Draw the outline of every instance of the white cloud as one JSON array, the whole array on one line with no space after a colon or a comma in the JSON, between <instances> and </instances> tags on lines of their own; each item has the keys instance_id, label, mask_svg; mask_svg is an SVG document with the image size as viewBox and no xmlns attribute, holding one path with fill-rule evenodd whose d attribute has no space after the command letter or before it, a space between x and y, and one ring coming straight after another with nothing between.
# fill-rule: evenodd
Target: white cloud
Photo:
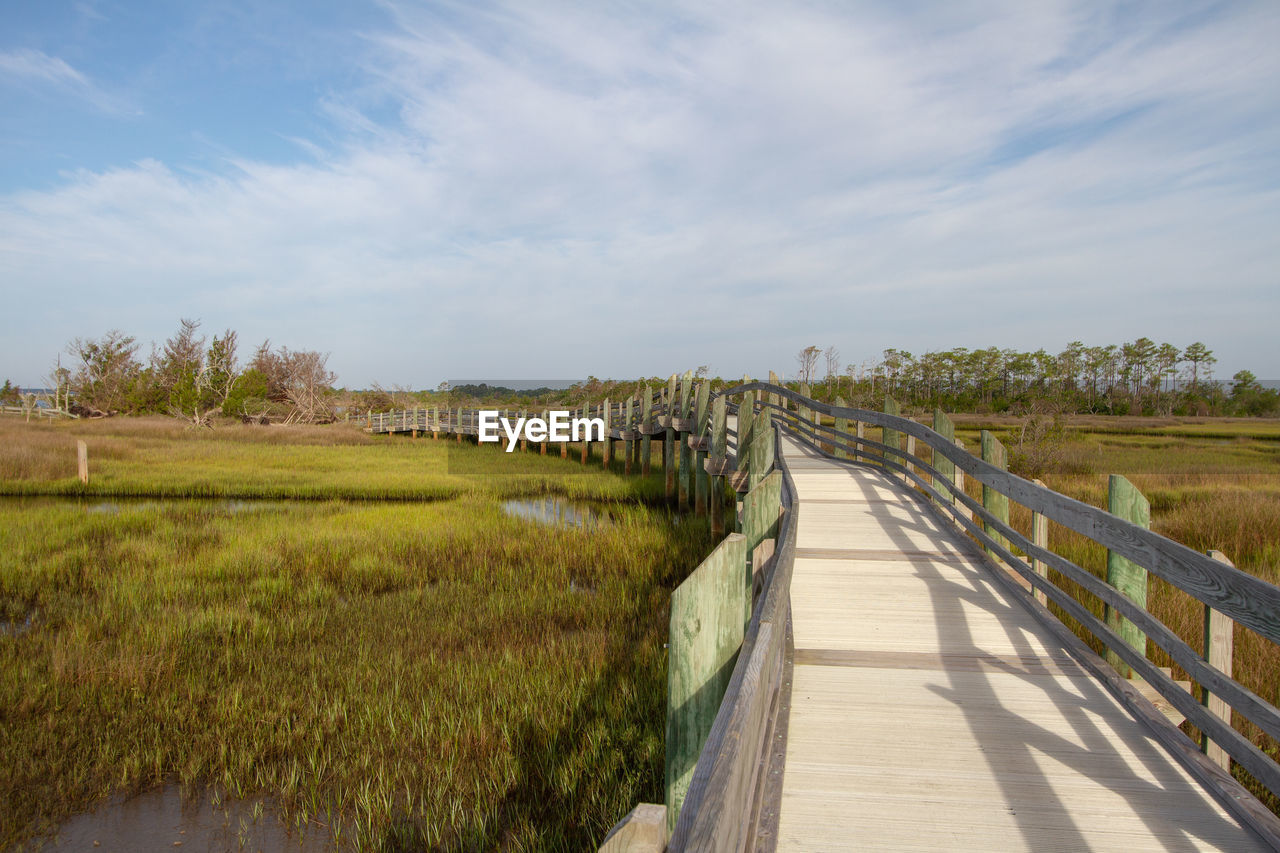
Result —
<instances>
[{"instance_id":1,"label":"white cloud","mask_svg":"<svg viewBox=\"0 0 1280 853\"><path fill-rule=\"evenodd\" d=\"M0 276L24 284L20 307L49 318L42 341L119 327L162 339L181 315L240 328L244 337L333 350L333 365L346 382L430 385L448 375L650 374L707 362L726 372L786 370L800 345L834 343L854 362L894 345L917 351L960 344L1055 348L1074 338L1111 343L1141 335L1217 346L1221 362L1280 376L1267 318L1277 313L1280 111L1277 13L1263 3L1216 12L1153 4L1123 16L1110 4L982 4L912 16L889 7L715 5L597 10L577 4L435 9L395 3L396 30L364 34L363 83L314 105L348 133L344 143L290 167L237 159L216 175L147 160L100 174L74 173L58 190L0 198ZM80 315L41 306L85 303ZM546 349L530 361L530 339Z\"/></svg>"}]
</instances>

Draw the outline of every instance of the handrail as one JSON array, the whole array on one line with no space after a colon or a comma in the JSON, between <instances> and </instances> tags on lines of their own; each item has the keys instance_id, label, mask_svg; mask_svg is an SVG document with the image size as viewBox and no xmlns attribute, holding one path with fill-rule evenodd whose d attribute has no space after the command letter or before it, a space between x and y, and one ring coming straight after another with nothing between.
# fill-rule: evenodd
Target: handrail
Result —
<instances>
[{"instance_id":1,"label":"handrail","mask_svg":"<svg viewBox=\"0 0 1280 853\"><path fill-rule=\"evenodd\" d=\"M1066 591L1039 574L1012 552L1014 546L1074 581L1135 624L1195 680L1275 739L1280 739L1280 710L1213 665L1150 613L1087 570L1032 541L952 483L934 465L889 444L862 438L801 416L800 412L768 403L780 428L827 455L822 443L853 454L850 464L868 464L856 458L873 458L876 465L905 477L996 557L1081 624L1268 789L1280 793L1280 765L1177 684ZM867 423L915 437L986 486L1128 558L1274 643L1280 638L1280 588L1106 512L1030 482L969 454L935 431L908 418L874 411L828 405L771 383L751 382L725 389L723 395L763 390L816 413ZM1201 766L1193 770L1214 793L1273 843L1280 838L1280 822L1223 772Z\"/></svg>"}]
</instances>

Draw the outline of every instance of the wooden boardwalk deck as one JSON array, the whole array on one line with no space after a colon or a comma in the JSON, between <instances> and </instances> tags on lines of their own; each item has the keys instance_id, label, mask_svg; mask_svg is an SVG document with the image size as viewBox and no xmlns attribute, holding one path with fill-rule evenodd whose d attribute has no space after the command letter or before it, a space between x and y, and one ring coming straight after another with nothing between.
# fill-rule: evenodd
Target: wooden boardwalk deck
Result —
<instances>
[{"instance_id":1,"label":"wooden boardwalk deck","mask_svg":"<svg viewBox=\"0 0 1280 853\"><path fill-rule=\"evenodd\" d=\"M795 648L789 726L777 837L779 850L1232 850L1270 849L1226 812L1079 663L1065 653L1027 607L998 583L977 548L904 487L875 471L841 465L787 440L781 447L796 485L799 519L791 597Z\"/></svg>"}]
</instances>

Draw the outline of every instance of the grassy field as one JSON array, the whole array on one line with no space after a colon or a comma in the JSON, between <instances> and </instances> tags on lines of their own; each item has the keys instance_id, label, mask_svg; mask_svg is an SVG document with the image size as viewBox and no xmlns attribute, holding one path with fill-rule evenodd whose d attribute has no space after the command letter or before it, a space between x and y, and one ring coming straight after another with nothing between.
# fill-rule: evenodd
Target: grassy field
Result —
<instances>
[{"instance_id":1,"label":"grassy field","mask_svg":"<svg viewBox=\"0 0 1280 853\"><path fill-rule=\"evenodd\" d=\"M173 420L161 418L130 418L26 424L17 418L0 418L0 494L132 497L184 497L393 500L451 499L465 495L511 496L550 493L586 499L657 500L663 488L660 479L623 478L602 470L597 456L589 468L566 464L558 456L516 452L511 454L447 440L368 435L354 425L267 427L232 424L213 430L192 430ZM76 480L76 440L87 441L91 475L88 487ZM569 458L578 458L575 444Z\"/></svg>"},{"instance_id":2,"label":"grassy field","mask_svg":"<svg viewBox=\"0 0 1280 853\"><path fill-rule=\"evenodd\" d=\"M635 802L661 799L668 593L711 547L705 526L644 504L662 484L597 470L582 474L577 462L468 447L473 469L517 467L514 476L457 476L438 442L374 439L341 426L304 429L229 428L195 433L166 422L112 421L48 425L0 423L0 483L9 494L87 495L80 499L23 497L0 502L0 676L0 848L30 837L114 793L137 791L175 780L191 787L214 786L232 796L270 794L290 821L327 824L341 840L376 849L580 849L592 846ZM608 521L590 530L543 526L504 515L498 499L515 494L554 494L608 501ZM84 491L74 479L74 441L89 441L94 482ZM218 500L103 500L102 496L178 497L189 493Z\"/></svg>"}]
</instances>

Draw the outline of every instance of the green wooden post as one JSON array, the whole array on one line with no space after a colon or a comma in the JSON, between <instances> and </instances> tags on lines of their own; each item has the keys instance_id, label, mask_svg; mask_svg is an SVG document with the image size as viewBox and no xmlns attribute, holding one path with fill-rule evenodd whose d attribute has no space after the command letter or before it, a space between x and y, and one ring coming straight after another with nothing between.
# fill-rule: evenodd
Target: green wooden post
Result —
<instances>
[{"instance_id":1,"label":"green wooden post","mask_svg":"<svg viewBox=\"0 0 1280 853\"><path fill-rule=\"evenodd\" d=\"M612 451L613 447L610 433L611 425L611 406L610 401L606 399L602 405L600 413L605 425L604 434L604 439L602 455L602 464L605 469L609 468L612 458Z\"/></svg>"},{"instance_id":2,"label":"green wooden post","mask_svg":"<svg viewBox=\"0 0 1280 853\"><path fill-rule=\"evenodd\" d=\"M773 470L743 497L743 527L742 532L746 539L745 587L746 591L744 615L744 623L750 621L753 605L753 552L765 539L776 538L779 526L783 477L781 471Z\"/></svg>"},{"instance_id":3,"label":"green wooden post","mask_svg":"<svg viewBox=\"0 0 1280 853\"><path fill-rule=\"evenodd\" d=\"M746 538L740 534L730 534L671 595L668 654L668 685L666 735L665 790L668 833L674 828L703 746L724 696L744 635L743 613L745 592L742 576L746 555Z\"/></svg>"},{"instance_id":4,"label":"green wooden post","mask_svg":"<svg viewBox=\"0 0 1280 853\"><path fill-rule=\"evenodd\" d=\"M1108 512L1145 529L1150 527L1150 504L1135 486L1123 476L1113 474L1109 477ZM1147 605L1147 569L1108 549L1107 560L1107 583L1144 610ZM1108 606L1105 610L1106 624L1120 636L1122 640L1145 656L1147 652L1146 637L1135 625ZM1131 668L1108 648L1107 661L1126 679L1132 676Z\"/></svg>"},{"instance_id":5,"label":"green wooden post","mask_svg":"<svg viewBox=\"0 0 1280 853\"><path fill-rule=\"evenodd\" d=\"M675 466L675 441L674 418L678 410L676 397L677 377L673 372L668 381L666 399L666 429L664 439L664 459L665 495L668 501L672 501L676 493Z\"/></svg>"},{"instance_id":6,"label":"green wooden post","mask_svg":"<svg viewBox=\"0 0 1280 853\"><path fill-rule=\"evenodd\" d=\"M641 401L641 422L644 430L641 439L641 472L646 478L651 472L652 438L650 432L652 425L652 397L649 385L645 384L643 388L643 395Z\"/></svg>"},{"instance_id":7,"label":"green wooden post","mask_svg":"<svg viewBox=\"0 0 1280 853\"><path fill-rule=\"evenodd\" d=\"M749 489L754 489L765 477L773 466L775 452L771 410L764 408L756 417L752 430L752 441Z\"/></svg>"},{"instance_id":8,"label":"green wooden post","mask_svg":"<svg viewBox=\"0 0 1280 853\"><path fill-rule=\"evenodd\" d=\"M723 395L716 398L711 407L711 456L710 461L722 471L727 458L727 406L726 399ZM710 524L713 537L721 537L725 531L724 515L725 487L725 475L719 474L710 479Z\"/></svg>"},{"instance_id":9,"label":"green wooden post","mask_svg":"<svg viewBox=\"0 0 1280 853\"><path fill-rule=\"evenodd\" d=\"M706 515L709 491L708 475L705 469L705 462L708 457L708 451L700 448L694 454L693 472L695 500L695 515L701 516ZM709 400L710 383L705 380L699 384L695 399L693 436L700 442L708 433L710 415Z\"/></svg>"},{"instance_id":10,"label":"green wooden post","mask_svg":"<svg viewBox=\"0 0 1280 853\"><path fill-rule=\"evenodd\" d=\"M954 444L955 436L955 430L953 422L941 409L935 409L932 426L933 430L943 437L950 444ZM938 472L939 477L944 480L948 487L954 486L955 480L955 464L949 459L935 451L932 457L932 465ZM945 496L947 490L939 489Z\"/></svg>"},{"instance_id":11,"label":"green wooden post","mask_svg":"<svg viewBox=\"0 0 1280 853\"><path fill-rule=\"evenodd\" d=\"M738 409L737 424L736 453L736 470L740 472L750 471L751 431L755 421L755 408L756 392L750 391L744 393L743 400Z\"/></svg>"},{"instance_id":12,"label":"green wooden post","mask_svg":"<svg viewBox=\"0 0 1280 853\"><path fill-rule=\"evenodd\" d=\"M775 385L781 386L782 382L781 378L772 370L769 373L769 383ZM768 397L768 402L773 405L778 405L781 400L780 396L774 392L769 392ZM763 396L762 398L761 402L764 402Z\"/></svg>"},{"instance_id":13,"label":"green wooden post","mask_svg":"<svg viewBox=\"0 0 1280 853\"><path fill-rule=\"evenodd\" d=\"M800 418L811 421L814 420L812 411L806 404L797 404L797 414ZM804 397L812 399L811 386L806 382L802 382L799 387L799 393ZM807 426L802 429L809 429Z\"/></svg>"},{"instance_id":14,"label":"green wooden post","mask_svg":"<svg viewBox=\"0 0 1280 853\"><path fill-rule=\"evenodd\" d=\"M637 445L634 438L629 437L625 439L624 448L625 458L624 463L625 467L624 472L629 475L633 472L633 462ZM626 402L623 426L624 433L630 434L634 429L633 414L634 397L629 397Z\"/></svg>"},{"instance_id":15,"label":"green wooden post","mask_svg":"<svg viewBox=\"0 0 1280 853\"><path fill-rule=\"evenodd\" d=\"M679 417L684 428L678 431L679 451L679 485L678 503L680 510L689 508L691 485L692 451L687 442L689 431L688 424L692 416L692 371L686 371L680 382Z\"/></svg>"},{"instance_id":16,"label":"green wooden post","mask_svg":"<svg viewBox=\"0 0 1280 853\"><path fill-rule=\"evenodd\" d=\"M846 417L841 416L834 419L834 429L840 433L845 433L849 432L849 423ZM841 446L834 446L834 455L838 458L851 458L851 454ZM835 403L836 407L841 408L847 408L847 403L842 397L837 396ZM837 436L832 440L840 444L849 444L850 440L841 436Z\"/></svg>"},{"instance_id":17,"label":"green wooden post","mask_svg":"<svg viewBox=\"0 0 1280 853\"><path fill-rule=\"evenodd\" d=\"M1007 451L991 431L983 430L981 434L981 456L984 461L1003 470L1007 470ZM1009 521L1009 500L1007 496L984 484L982 488L983 508L1007 526ZM994 538L996 542L1004 547L1008 546L1007 540L984 521L983 526L985 531ZM989 554L995 553L984 545L984 550Z\"/></svg>"},{"instance_id":18,"label":"green wooden post","mask_svg":"<svg viewBox=\"0 0 1280 853\"><path fill-rule=\"evenodd\" d=\"M897 450L901 450L901 435L899 431L884 427L882 431L882 443L888 447ZM896 400L890 396L886 394L883 411L887 415L900 416L900 407ZM901 463L902 459L896 454L886 452L882 458L887 461Z\"/></svg>"}]
</instances>

